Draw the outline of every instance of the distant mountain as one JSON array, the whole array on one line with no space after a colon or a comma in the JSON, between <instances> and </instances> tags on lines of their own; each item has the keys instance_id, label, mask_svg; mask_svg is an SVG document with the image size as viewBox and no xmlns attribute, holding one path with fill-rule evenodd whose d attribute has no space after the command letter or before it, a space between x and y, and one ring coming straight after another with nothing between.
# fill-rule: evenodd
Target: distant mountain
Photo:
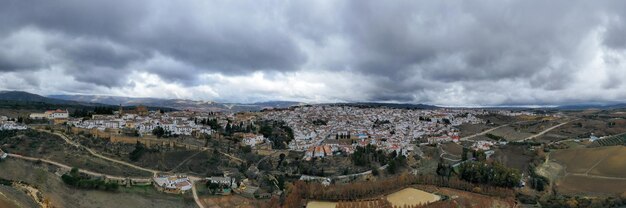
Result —
<instances>
[{"instance_id":1,"label":"distant mountain","mask_svg":"<svg viewBox=\"0 0 626 208\"><path fill-rule=\"evenodd\" d=\"M283 101L274 101L245 104L237 103L220 103L209 101L200 101L184 99L171 99L149 98L137 98L117 96L82 95L50 95L49 98L59 99L82 102L89 102L102 103L110 105L120 105L125 106L138 105L142 105L158 107L164 107L182 110L198 110L205 111L230 112L259 111L266 108L284 108L301 104L297 102Z\"/></svg>"},{"instance_id":2,"label":"distant mountain","mask_svg":"<svg viewBox=\"0 0 626 208\"><path fill-rule=\"evenodd\" d=\"M98 103L87 103L60 99L50 98L22 91L0 91L0 100L7 101L12 101L30 103L43 103L59 105L83 105L88 106L103 105Z\"/></svg>"},{"instance_id":3,"label":"distant mountain","mask_svg":"<svg viewBox=\"0 0 626 208\"><path fill-rule=\"evenodd\" d=\"M581 104L563 105L559 106L556 108L563 110L576 110L595 109L607 110L614 109L619 109L626 108L626 103L618 103L616 104Z\"/></svg>"}]
</instances>

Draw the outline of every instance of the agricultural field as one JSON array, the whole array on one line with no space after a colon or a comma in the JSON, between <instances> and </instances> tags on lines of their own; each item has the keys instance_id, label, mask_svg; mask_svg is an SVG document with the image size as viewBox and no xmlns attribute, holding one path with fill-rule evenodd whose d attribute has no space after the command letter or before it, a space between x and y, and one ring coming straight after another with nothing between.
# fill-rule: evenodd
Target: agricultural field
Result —
<instances>
[{"instance_id":1,"label":"agricultural field","mask_svg":"<svg viewBox=\"0 0 626 208\"><path fill-rule=\"evenodd\" d=\"M626 145L626 135L621 135L619 136L614 136L597 140L593 142L592 146L607 146L622 145Z\"/></svg>"},{"instance_id":2,"label":"agricultural field","mask_svg":"<svg viewBox=\"0 0 626 208\"><path fill-rule=\"evenodd\" d=\"M532 158L535 153L532 151L528 150L528 147L524 145L507 145L502 147L495 150L495 154L491 157L496 161L501 163L507 167L517 169L523 172L527 170L530 162L531 162Z\"/></svg>"},{"instance_id":3,"label":"agricultural field","mask_svg":"<svg viewBox=\"0 0 626 208\"><path fill-rule=\"evenodd\" d=\"M514 204L515 204L514 199L492 197L480 194L465 191L454 189L434 186L428 185L416 185L415 188L424 191L428 193L432 193L437 195L446 196L455 204L461 207L492 208L500 208L515 207Z\"/></svg>"},{"instance_id":4,"label":"agricultural field","mask_svg":"<svg viewBox=\"0 0 626 208\"><path fill-rule=\"evenodd\" d=\"M620 134L626 132L626 120L621 118L603 117L591 117L587 115L578 120L571 122L553 130L550 132L538 138L539 141L547 142L551 142L566 139L582 139L589 138L592 132L596 136L600 137L605 136L610 136Z\"/></svg>"},{"instance_id":5,"label":"agricultural field","mask_svg":"<svg viewBox=\"0 0 626 208\"><path fill-rule=\"evenodd\" d=\"M626 191L626 160L626 146L610 146L610 147L584 148L559 150L551 153L550 158L563 166L563 173L557 181L557 187L562 191L572 193L609 194L621 193Z\"/></svg>"},{"instance_id":6,"label":"agricultural field","mask_svg":"<svg viewBox=\"0 0 626 208\"><path fill-rule=\"evenodd\" d=\"M453 142L449 142L447 143L441 144L442 149L448 153L459 156L461 156L463 151L463 146Z\"/></svg>"},{"instance_id":7,"label":"agricultural field","mask_svg":"<svg viewBox=\"0 0 626 208\"><path fill-rule=\"evenodd\" d=\"M261 203L256 200L251 200L251 199L236 195L231 195L229 196L214 196L201 198L201 202L208 208L227 208L231 207L244 208L250 208L259 207Z\"/></svg>"},{"instance_id":8,"label":"agricultural field","mask_svg":"<svg viewBox=\"0 0 626 208\"><path fill-rule=\"evenodd\" d=\"M466 123L459 126L460 134L461 137L463 137L471 135L482 132L491 128L497 127L495 126L497 125L478 124L470 124Z\"/></svg>"},{"instance_id":9,"label":"agricultural field","mask_svg":"<svg viewBox=\"0 0 626 208\"><path fill-rule=\"evenodd\" d=\"M568 175L557 182L557 188L561 193L587 196L594 195L614 195L621 194L626 192L626 180L620 180L597 178L593 178L582 176L572 175Z\"/></svg>"},{"instance_id":10,"label":"agricultural field","mask_svg":"<svg viewBox=\"0 0 626 208\"><path fill-rule=\"evenodd\" d=\"M506 126L499 128L488 133L496 136L501 137L508 141L516 141L521 140L533 135L532 133L526 132L519 130L512 126Z\"/></svg>"}]
</instances>

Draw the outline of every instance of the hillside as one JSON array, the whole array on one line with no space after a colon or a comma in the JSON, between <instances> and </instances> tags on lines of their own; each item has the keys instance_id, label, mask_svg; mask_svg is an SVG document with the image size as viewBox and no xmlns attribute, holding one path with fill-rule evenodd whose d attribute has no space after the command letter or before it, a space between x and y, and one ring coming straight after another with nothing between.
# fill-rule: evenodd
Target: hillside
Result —
<instances>
[{"instance_id":1,"label":"hillside","mask_svg":"<svg viewBox=\"0 0 626 208\"><path fill-rule=\"evenodd\" d=\"M69 105L97 105L92 103L83 103L75 101L71 101L46 97L22 91L0 91L0 100L7 101L25 102L34 103L41 103Z\"/></svg>"}]
</instances>

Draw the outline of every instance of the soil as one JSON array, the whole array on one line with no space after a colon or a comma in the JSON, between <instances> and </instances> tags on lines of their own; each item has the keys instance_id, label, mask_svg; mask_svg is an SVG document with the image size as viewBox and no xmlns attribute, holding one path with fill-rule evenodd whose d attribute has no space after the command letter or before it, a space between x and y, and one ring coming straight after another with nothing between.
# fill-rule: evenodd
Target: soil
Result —
<instances>
[{"instance_id":1,"label":"soil","mask_svg":"<svg viewBox=\"0 0 626 208\"><path fill-rule=\"evenodd\" d=\"M37 207L38 205L35 201L26 194L25 193L10 186L8 186L0 185L0 207L18 207L22 208Z\"/></svg>"},{"instance_id":2,"label":"soil","mask_svg":"<svg viewBox=\"0 0 626 208\"><path fill-rule=\"evenodd\" d=\"M201 200L203 204L204 204L206 208L250 208L258 207L259 204L254 200L249 199L241 196L233 195L229 195L231 196L208 197L202 198Z\"/></svg>"},{"instance_id":3,"label":"soil","mask_svg":"<svg viewBox=\"0 0 626 208\"><path fill-rule=\"evenodd\" d=\"M387 200L394 206L403 207L407 205L411 206L414 205L425 204L434 202L440 200L440 196L430 193L418 189L412 188L406 188L391 194L387 196Z\"/></svg>"}]
</instances>

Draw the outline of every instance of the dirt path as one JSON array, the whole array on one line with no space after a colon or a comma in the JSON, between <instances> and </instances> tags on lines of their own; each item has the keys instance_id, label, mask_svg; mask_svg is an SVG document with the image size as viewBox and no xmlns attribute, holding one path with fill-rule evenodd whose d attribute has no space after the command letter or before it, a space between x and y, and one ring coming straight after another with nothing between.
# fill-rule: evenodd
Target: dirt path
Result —
<instances>
[{"instance_id":1,"label":"dirt path","mask_svg":"<svg viewBox=\"0 0 626 208\"><path fill-rule=\"evenodd\" d=\"M446 151L442 148L440 144L437 145L439 150L441 151L440 158L454 162L457 162L462 160L460 159L453 159L445 157L444 156L444 155L448 155L456 157L461 157L463 156L458 156L450 153Z\"/></svg>"},{"instance_id":2,"label":"dirt path","mask_svg":"<svg viewBox=\"0 0 626 208\"><path fill-rule=\"evenodd\" d=\"M626 178L616 177L602 176L586 174L574 173L567 173L567 174L575 176L578 176L592 178L602 179L619 180L626 180Z\"/></svg>"},{"instance_id":3,"label":"dirt path","mask_svg":"<svg viewBox=\"0 0 626 208\"><path fill-rule=\"evenodd\" d=\"M9 157L11 157L25 160L33 162L40 162L38 161L45 163L59 167L69 170L73 168L69 166L64 164L46 159L40 158L31 157L14 154L8 154ZM82 169L79 169L79 172L89 175L97 177L104 176L104 177L113 179L122 180L129 178L133 180L150 180L150 178L134 178L130 177L116 176L104 174Z\"/></svg>"},{"instance_id":4,"label":"dirt path","mask_svg":"<svg viewBox=\"0 0 626 208\"><path fill-rule=\"evenodd\" d=\"M478 136L483 135L490 132L500 128L503 127L511 125L509 124L506 124L502 125L486 130L482 132L478 133L468 136L464 137L459 140L464 141L465 141L474 137Z\"/></svg>"},{"instance_id":5,"label":"dirt path","mask_svg":"<svg viewBox=\"0 0 626 208\"><path fill-rule=\"evenodd\" d=\"M151 172L155 176L161 171L141 167L122 161L107 157L98 153L93 150L78 143L74 142L65 135L60 133L52 133L60 137L67 143L76 147L85 149L87 151L92 155L109 161L127 166L133 168L144 171ZM202 180L201 178L194 176L188 176L192 183L192 190L195 200L197 204L200 208L204 208L204 207L197 196L197 193L195 187L195 183ZM30 160L34 159L35 161L39 160L47 162L47 163L69 168L69 166L57 162L35 158L30 158L18 155L14 155L12 156L24 159ZM79 170L82 172L89 174L94 174L102 176L104 175L108 177L117 178L119 177L115 176L109 176L105 174L101 174L85 170ZM241 162L244 161L240 159L225 153L219 152L231 158L237 159ZM203 148L203 151L209 149L207 148Z\"/></svg>"},{"instance_id":6,"label":"dirt path","mask_svg":"<svg viewBox=\"0 0 626 208\"><path fill-rule=\"evenodd\" d=\"M26 194L32 198L41 208L46 208L51 207L47 204L46 204L44 199L40 197L44 196L43 195L38 189L32 186L25 184L17 182L12 183L13 187L20 189L25 190Z\"/></svg>"},{"instance_id":7,"label":"dirt path","mask_svg":"<svg viewBox=\"0 0 626 208\"><path fill-rule=\"evenodd\" d=\"M199 198L197 194L196 185L196 183L193 183L192 186L192 191L194 199L194 200L198 206L198 207L203 208L204 208L204 206Z\"/></svg>"},{"instance_id":8,"label":"dirt path","mask_svg":"<svg viewBox=\"0 0 626 208\"><path fill-rule=\"evenodd\" d=\"M208 149L205 149L201 151L190 156L181 162L175 167L169 171L167 172L173 172L188 161L197 155L206 151Z\"/></svg>"},{"instance_id":9,"label":"dirt path","mask_svg":"<svg viewBox=\"0 0 626 208\"><path fill-rule=\"evenodd\" d=\"M136 169L143 171L150 172L155 176L161 171L140 167L130 163L111 158L100 154L89 148L82 145L78 143L74 142L65 135L60 133L55 133L52 133L60 137L67 143L76 147L84 149L90 153L90 154L99 158L130 167Z\"/></svg>"},{"instance_id":10,"label":"dirt path","mask_svg":"<svg viewBox=\"0 0 626 208\"><path fill-rule=\"evenodd\" d=\"M575 120L570 120L565 122L551 127L545 130L534 135L528 137L524 139L520 140L520 142L523 142L527 140L533 139L546 133L550 131L566 124L573 121L580 120L578 119L573 119Z\"/></svg>"}]
</instances>

